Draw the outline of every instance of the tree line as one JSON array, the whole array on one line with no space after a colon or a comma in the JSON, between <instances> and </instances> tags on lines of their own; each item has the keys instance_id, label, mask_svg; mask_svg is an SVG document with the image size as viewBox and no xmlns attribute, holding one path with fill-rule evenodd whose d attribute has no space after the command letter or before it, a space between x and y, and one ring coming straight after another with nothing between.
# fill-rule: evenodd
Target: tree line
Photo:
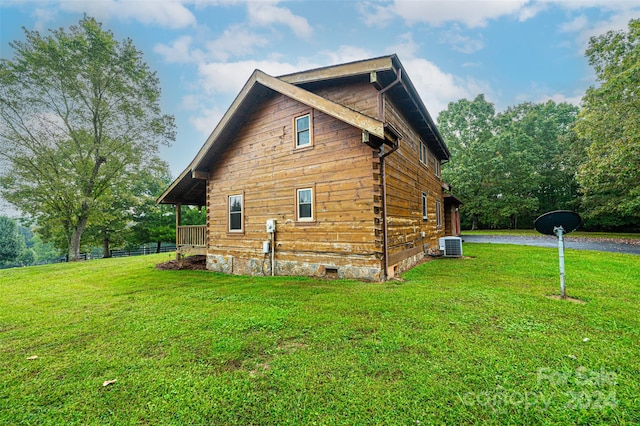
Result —
<instances>
[{"instance_id":1,"label":"tree line","mask_svg":"<svg viewBox=\"0 0 640 426\"><path fill-rule=\"evenodd\" d=\"M629 21L628 31L612 31L591 38L585 55L594 69L598 85L588 88L580 107L551 101L540 103L525 102L500 112L482 94L471 100L463 99L451 103L438 115L438 127L451 152L451 161L443 166L443 178L452 184L454 191L465 203L460 210L464 229L493 228L531 228L534 219L540 214L556 209L569 209L581 213L586 229L640 231L640 19Z\"/></svg>"}]
</instances>

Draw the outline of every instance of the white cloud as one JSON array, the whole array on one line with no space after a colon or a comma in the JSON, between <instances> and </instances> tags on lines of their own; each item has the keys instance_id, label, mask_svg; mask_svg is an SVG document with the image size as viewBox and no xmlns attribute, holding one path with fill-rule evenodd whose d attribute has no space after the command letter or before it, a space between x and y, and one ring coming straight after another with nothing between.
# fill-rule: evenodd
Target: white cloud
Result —
<instances>
[{"instance_id":1,"label":"white cloud","mask_svg":"<svg viewBox=\"0 0 640 426\"><path fill-rule=\"evenodd\" d=\"M439 41L445 44L449 44L453 49L462 53L469 54L474 53L484 48L484 43L481 36L471 37L463 35L458 24L454 24L451 30L446 30L439 33Z\"/></svg>"},{"instance_id":2,"label":"white cloud","mask_svg":"<svg viewBox=\"0 0 640 426\"><path fill-rule=\"evenodd\" d=\"M420 48L419 44L414 41L412 33L404 33L399 36L399 42L389 47L388 51L394 53L398 55L400 59L405 58L413 58Z\"/></svg>"},{"instance_id":3,"label":"white cloud","mask_svg":"<svg viewBox=\"0 0 640 426\"><path fill-rule=\"evenodd\" d=\"M524 8L530 0L514 0L506 1L502 0L484 1L465 0L457 1L429 0L418 1L412 0L394 0L390 5L386 6L363 7L359 8L365 22L371 26L378 25L381 20L383 24L388 21L389 17L395 15L403 19L407 24L426 23L436 26L449 22L456 22L461 23L470 28L486 26L490 19L496 19L502 16L520 14L521 19L533 17L538 10L534 7Z\"/></svg>"},{"instance_id":4,"label":"white cloud","mask_svg":"<svg viewBox=\"0 0 640 426\"><path fill-rule=\"evenodd\" d=\"M564 23L560 25L560 32L579 32L583 30L588 27L589 23L588 18L584 15L579 15L572 20Z\"/></svg>"},{"instance_id":5,"label":"white cloud","mask_svg":"<svg viewBox=\"0 0 640 426\"><path fill-rule=\"evenodd\" d=\"M566 94L558 93L553 93L555 94L541 96L536 102L539 103L543 103L549 100L551 100L557 103L567 103L572 104L578 106L580 105L582 99L582 95L568 96Z\"/></svg>"},{"instance_id":6,"label":"white cloud","mask_svg":"<svg viewBox=\"0 0 640 426\"><path fill-rule=\"evenodd\" d=\"M189 121L194 127L198 131L207 136L211 133L225 113L218 108L214 107L212 108L200 108L198 115L189 117Z\"/></svg>"},{"instance_id":7,"label":"white cloud","mask_svg":"<svg viewBox=\"0 0 640 426\"><path fill-rule=\"evenodd\" d=\"M60 9L69 12L78 12L85 13L99 20L120 19L132 19L145 24L153 24L168 28L181 28L196 25L196 18L185 6L181 1L155 1L151 2L142 0L113 0L85 1L67 0L58 3Z\"/></svg>"},{"instance_id":8,"label":"white cloud","mask_svg":"<svg viewBox=\"0 0 640 426\"><path fill-rule=\"evenodd\" d=\"M164 60L170 63L184 63L195 62L197 55L197 53L191 51L192 36L181 36L173 41L170 45L162 44L158 44L154 46L154 51L162 56Z\"/></svg>"},{"instance_id":9,"label":"white cloud","mask_svg":"<svg viewBox=\"0 0 640 426\"><path fill-rule=\"evenodd\" d=\"M249 1L247 5L249 19L249 23L255 25L268 27L274 24L282 24L289 27L298 37L304 38L308 38L312 35L313 30L306 18L293 14L289 9L276 6L276 2L262 1Z\"/></svg>"},{"instance_id":10,"label":"white cloud","mask_svg":"<svg viewBox=\"0 0 640 426\"><path fill-rule=\"evenodd\" d=\"M43 8L36 8L32 14L32 16L36 18L35 26L35 30L40 31L44 31L47 23L55 20L57 14L55 10Z\"/></svg>"},{"instance_id":11,"label":"white cloud","mask_svg":"<svg viewBox=\"0 0 640 426\"><path fill-rule=\"evenodd\" d=\"M270 75L278 75L296 72L301 69L297 66L289 63L269 60L249 60L243 61L225 63L221 62L204 63L198 66L199 83L201 88L208 94L237 94L255 69L259 69Z\"/></svg>"},{"instance_id":12,"label":"white cloud","mask_svg":"<svg viewBox=\"0 0 640 426\"><path fill-rule=\"evenodd\" d=\"M245 25L235 25L226 29L222 35L217 39L207 43L207 49L213 58L223 61L227 61L230 57L237 56L242 56L248 54L253 53L255 47L263 47L269 44L266 37L248 30Z\"/></svg>"},{"instance_id":13,"label":"white cloud","mask_svg":"<svg viewBox=\"0 0 640 426\"><path fill-rule=\"evenodd\" d=\"M370 26L383 27L387 26L394 16L390 11L388 6L382 5L368 1L356 3L356 7L365 25Z\"/></svg>"},{"instance_id":14,"label":"white cloud","mask_svg":"<svg viewBox=\"0 0 640 426\"><path fill-rule=\"evenodd\" d=\"M631 2L623 2L623 5L634 5L635 9L632 8L620 9L610 15L608 19L601 20L593 22L583 15L578 16L572 20L561 24L559 30L565 33L575 33L575 38L579 55L583 55L591 37L600 35L610 31L628 30L628 24L631 19L637 19L640 14L640 4Z\"/></svg>"},{"instance_id":15,"label":"white cloud","mask_svg":"<svg viewBox=\"0 0 640 426\"><path fill-rule=\"evenodd\" d=\"M334 51L326 50L319 52L319 56L326 57L325 63L318 65L305 64L305 68L299 68L296 71L324 66L332 65L356 61L368 58L374 55L367 49L354 46L343 45Z\"/></svg>"},{"instance_id":16,"label":"white cloud","mask_svg":"<svg viewBox=\"0 0 640 426\"><path fill-rule=\"evenodd\" d=\"M449 102L456 101L463 98L472 99L479 93L491 94L491 88L485 83L469 78L463 78L457 77L452 74L444 72L432 62L422 58L413 58L407 60L403 59L403 64L423 101L433 118L435 119L440 111L446 109Z\"/></svg>"}]
</instances>

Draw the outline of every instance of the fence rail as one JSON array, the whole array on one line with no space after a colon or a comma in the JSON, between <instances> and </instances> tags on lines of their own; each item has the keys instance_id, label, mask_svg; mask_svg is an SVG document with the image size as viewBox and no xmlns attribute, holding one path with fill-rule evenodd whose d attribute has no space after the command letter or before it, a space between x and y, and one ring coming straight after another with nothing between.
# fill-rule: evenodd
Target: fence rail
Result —
<instances>
[{"instance_id":1,"label":"fence rail","mask_svg":"<svg viewBox=\"0 0 640 426\"><path fill-rule=\"evenodd\" d=\"M206 247L206 225L190 225L186 226L181 226L177 227L177 231L176 238L178 247L184 246L199 247Z\"/></svg>"},{"instance_id":2,"label":"fence rail","mask_svg":"<svg viewBox=\"0 0 640 426\"><path fill-rule=\"evenodd\" d=\"M177 250L175 245L163 245L158 251L157 247L141 247L137 249L127 250L126 249L110 250L111 257L124 257L144 255L159 253L173 252ZM4 269L29 266L35 266L55 263L68 262L68 256L62 256L56 259L50 259L46 261L41 261L30 264L22 264L18 263L6 264L0 264L0 269ZM103 255L96 252L90 253L89 251L84 253L80 253L79 260L86 261L96 259L102 259Z\"/></svg>"}]
</instances>

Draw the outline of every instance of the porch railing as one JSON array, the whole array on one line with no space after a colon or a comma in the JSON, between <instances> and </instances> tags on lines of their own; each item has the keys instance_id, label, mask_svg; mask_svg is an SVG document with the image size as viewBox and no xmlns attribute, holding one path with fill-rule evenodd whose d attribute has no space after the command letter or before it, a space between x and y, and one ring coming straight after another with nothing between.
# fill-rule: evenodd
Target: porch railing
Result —
<instances>
[{"instance_id":1,"label":"porch railing","mask_svg":"<svg viewBox=\"0 0 640 426\"><path fill-rule=\"evenodd\" d=\"M176 245L179 247L183 246L198 247L206 247L206 225L190 225L186 226L177 226Z\"/></svg>"}]
</instances>

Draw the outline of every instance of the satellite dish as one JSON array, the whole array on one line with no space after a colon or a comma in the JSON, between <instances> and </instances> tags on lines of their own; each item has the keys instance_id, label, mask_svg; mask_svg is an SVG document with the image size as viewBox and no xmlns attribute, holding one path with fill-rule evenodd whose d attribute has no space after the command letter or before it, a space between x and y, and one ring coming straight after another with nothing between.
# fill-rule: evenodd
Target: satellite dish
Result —
<instances>
[{"instance_id":1,"label":"satellite dish","mask_svg":"<svg viewBox=\"0 0 640 426\"><path fill-rule=\"evenodd\" d=\"M582 221L580 216L574 212L566 210L559 210L546 213L540 216L535 220L534 225L535 229L539 232L546 235L556 235L556 228L563 227L563 234L567 234L576 230L580 226Z\"/></svg>"},{"instance_id":2,"label":"satellite dish","mask_svg":"<svg viewBox=\"0 0 640 426\"><path fill-rule=\"evenodd\" d=\"M563 235L575 231L580 225L582 221L580 216L575 212L564 210L559 210L546 213L538 217L534 222L534 226L537 231L543 234L550 235L554 235L558 237L559 264L560 270L560 276L561 298L566 298L565 283L564 256L564 246Z\"/></svg>"}]
</instances>

